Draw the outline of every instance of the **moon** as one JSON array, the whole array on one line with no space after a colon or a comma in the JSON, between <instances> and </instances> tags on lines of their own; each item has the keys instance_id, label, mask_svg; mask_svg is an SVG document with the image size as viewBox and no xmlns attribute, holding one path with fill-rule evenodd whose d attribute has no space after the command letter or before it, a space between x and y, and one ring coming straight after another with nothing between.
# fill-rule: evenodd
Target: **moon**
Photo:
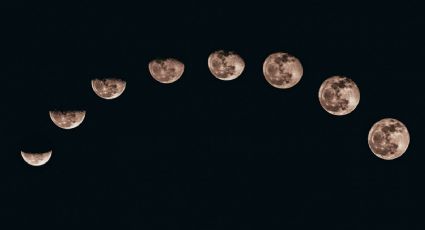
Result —
<instances>
[{"instance_id":1,"label":"moon","mask_svg":"<svg viewBox=\"0 0 425 230\"><path fill-rule=\"evenodd\" d=\"M245 67L245 63L243 59L239 55L232 51L219 50L210 54L208 60L208 66L211 73L217 78L221 80L233 80L241 75Z\"/></svg>"},{"instance_id":2,"label":"moon","mask_svg":"<svg viewBox=\"0 0 425 230\"><path fill-rule=\"evenodd\" d=\"M148 68L150 73L154 79L161 83L167 84L172 83L178 80L182 75L184 71L184 64L178 60L173 58L168 58L166 59L155 59L149 62Z\"/></svg>"},{"instance_id":3,"label":"moon","mask_svg":"<svg viewBox=\"0 0 425 230\"><path fill-rule=\"evenodd\" d=\"M50 151L42 153L30 153L21 151L21 155L24 160L30 165L35 166L40 166L46 164L49 160L51 158L52 150L50 150Z\"/></svg>"},{"instance_id":4,"label":"moon","mask_svg":"<svg viewBox=\"0 0 425 230\"><path fill-rule=\"evenodd\" d=\"M368 135L368 144L372 152L378 157L385 160L392 160L397 158L404 154L407 149L410 142L410 136L406 126L401 122L395 119L391 118L385 118L375 123L371 128Z\"/></svg>"},{"instance_id":5,"label":"moon","mask_svg":"<svg viewBox=\"0 0 425 230\"><path fill-rule=\"evenodd\" d=\"M103 79L93 79L91 82L92 88L95 93L100 97L107 100L114 99L120 96L124 91L126 87L126 83L124 80L115 78L107 78Z\"/></svg>"},{"instance_id":6,"label":"moon","mask_svg":"<svg viewBox=\"0 0 425 230\"><path fill-rule=\"evenodd\" d=\"M50 117L54 124L63 129L72 129L78 127L83 121L85 117L86 113L86 111L49 111L49 113Z\"/></svg>"},{"instance_id":7,"label":"moon","mask_svg":"<svg viewBox=\"0 0 425 230\"><path fill-rule=\"evenodd\" d=\"M263 73L265 77L269 84L277 88L282 89L287 89L292 87L296 85L300 81L303 74L303 68L300 61L295 57L290 54L282 52L275 52L277 53L270 54L265 60L263 64Z\"/></svg>"},{"instance_id":8,"label":"moon","mask_svg":"<svg viewBox=\"0 0 425 230\"><path fill-rule=\"evenodd\" d=\"M359 89L354 81L347 77L343 76L332 76L324 81L321 85L318 94L320 103L324 110L331 114L339 116L346 115L354 111L359 103L360 99L360 93Z\"/></svg>"}]
</instances>

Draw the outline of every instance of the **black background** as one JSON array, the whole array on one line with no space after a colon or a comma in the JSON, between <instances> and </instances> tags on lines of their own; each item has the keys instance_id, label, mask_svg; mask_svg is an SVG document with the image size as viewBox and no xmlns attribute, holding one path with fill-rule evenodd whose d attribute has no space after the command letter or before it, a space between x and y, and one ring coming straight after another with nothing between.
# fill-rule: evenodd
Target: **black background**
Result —
<instances>
[{"instance_id":1,"label":"black background","mask_svg":"<svg viewBox=\"0 0 425 230\"><path fill-rule=\"evenodd\" d=\"M134 4L114 3L33 4L18 1L1 6L1 56L2 110L0 188L1 229L18 229L24 227L67 229L83 229L87 227L111 227L117 229L425 229L424 112L423 72L425 19L419 3L354 4L317 1L304 2L290 1L245 3L227 2L149 2ZM404 156L392 161L384 161L374 156L367 145L367 134L374 122L387 117L399 119L408 127L411 137L410 145ZM345 75L353 79L360 88L361 100L356 110L349 115L340 117L330 115L321 108L317 95L321 82L332 75ZM296 86L287 90L276 89L266 82L262 73L262 63L269 54L278 51L288 52L299 58L304 68L304 75ZM226 82L212 77L207 66L208 55L217 49L234 50L246 61L245 71L238 79ZM158 83L149 74L147 67L149 61L158 57L174 57L185 63L185 71L181 79L170 85ZM127 81L127 89L117 100L101 100L91 89L90 79L104 77L121 77ZM51 122L47 112L53 109L84 109L88 112L82 125L72 130L62 130ZM53 149L52 159L43 167L31 167L22 160L20 151L45 151Z\"/></svg>"}]
</instances>

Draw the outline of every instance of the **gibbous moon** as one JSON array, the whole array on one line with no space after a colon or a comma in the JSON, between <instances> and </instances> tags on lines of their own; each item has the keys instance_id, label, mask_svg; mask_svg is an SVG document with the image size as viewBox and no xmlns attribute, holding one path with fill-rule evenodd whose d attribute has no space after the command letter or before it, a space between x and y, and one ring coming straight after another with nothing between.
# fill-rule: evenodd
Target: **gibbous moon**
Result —
<instances>
[{"instance_id":1,"label":"gibbous moon","mask_svg":"<svg viewBox=\"0 0 425 230\"><path fill-rule=\"evenodd\" d=\"M245 67L245 63L243 59L237 54L231 51L218 50L210 54L208 60L208 65L209 69L214 76L219 79L224 80L231 80L235 79L241 75Z\"/></svg>"},{"instance_id":2,"label":"gibbous moon","mask_svg":"<svg viewBox=\"0 0 425 230\"><path fill-rule=\"evenodd\" d=\"M95 79L91 81L92 88L95 93L100 97L104 99L114 99L120 96L124 91L126 87L126 82L123 80L115 78L108 78L104 79Z\"/></svg>"},{"instance_id":3,"label":"gibbous moon","mask_svg":"<svg viewBox=\"0 0 425 230\"><path fill-rule=\"evenodd\" d=\"M321 105L325 110L331 114L340 116L348 114L355 110L360 100L360 93L359 89L353 80L349 78L342 76L332 76L324 81L321 85L319 91L319 100Z\"/></svg>"},{"instance_id":4,"label":"gibbous moon","mask_svg":"<svg viewBox=\"0 0 425 230\"><path fill-rule=\"evenodd\" d=\"M178 60L173 58L169 58L165 59L157 59L150 61L148 66L150 74L151 74L153 78L159 82L167 84L172 83L178 80L182 75L184 71L184 64Z\"/></svg>"},{"instance_id":5,"label":"gibbous moon","mask_svg":"<svg viewBox=\"0 0 425 230\"><path fill-rule=\"evenodd\" d=\"M368 143L371 150L376 156L382 159L387 160L391 160L399 157L404 154L407 149L410 142L410 136L408 131L405 125L401 122L395 119L391 118L385 118L375 123L370 130L368 136Z\"/></svg>"},{"instance_id":6,"label":"gibbous moon","mask_svg":"<svg viewBox=\"0 0 425 230\"><path fill-rule=\"evenodd\" d=\"M273 86L280 89L285 89L290 88L297 84L300 81L303 74L303 68L299 60L295 57L287 53L282 52L278 52L269 55L265 60L263 64L263 73L267 81Z\"/></svg>"},{"instance_id":7,"label":"gibbous moon","mask_svg":"<svg viewBox=\"0 0 425 230\"><path fill-rule=\"evenodd\" d=\"M75 128L80 125L83 121L85 117L86 111L49 111L49 113L50 117L54 124L61 128L66 129L71 129Z\"/></svg>"},{"instance_id":8,"label":"gibbous moon","mask_svg":"<svg viewBox=\"0 0 425 230\"><path fill-rule=\"evenodd\" d=\"M49 160L51 156L52 152L51 149L50 151L43 153L29 153L21 151L21 155L24 160L30 165L35 166L40 166L46 164Z\"/></svg>"}]
</instances>

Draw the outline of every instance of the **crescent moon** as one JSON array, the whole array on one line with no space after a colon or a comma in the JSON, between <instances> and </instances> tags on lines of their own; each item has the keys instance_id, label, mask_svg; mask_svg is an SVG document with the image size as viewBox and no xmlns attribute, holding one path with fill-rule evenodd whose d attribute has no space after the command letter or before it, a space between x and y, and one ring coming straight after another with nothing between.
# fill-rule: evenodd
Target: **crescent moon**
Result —
<instances>
[{"instance_id":1,"label":"crescent moon","mask_svg":"<svg viewBox=\"0 0 425 230\"><path fill-rule=\"evenodd\" d=\"M63 129L72 129L78 127L83 121L85 117L86 113L86 111L49 111L49 114L51 119L55 125Z\"/></svg>"},{"instance_id":2,"label":"crescent moon","mask_svg":"<svg viewBox=\"0 0 425 230\"><path fill-rule=\"evenodd\" d=\"M101 98L109 100L114 99L120 96L124 91L126 87L126 83L124 80L115 78L107 78L103 79L94 79L91 81L91 85L94 92Z\"/></svg>"},{"instance_id":3,"label":"crescent moon","mask_svg":"<svg viewBox=\"0 0 425 230\"><path fill-rule=\"evenodd\" d=\"M52 152L52 150L50 150L50 151L42 153L33 153L25 152L21 151L21 155L25 162L32 166L41 166L45 164L50 160Z\"/></svg>"},{"instance_id":4,"label":"crescent moon","mask_svg":"<svg viewBox=\"0 0 425 230\"><path fill-rule=\"evenodd\" d=\"M178 80L183 75L184 69L184 64L178 60L173 58L169 58L165 59L157 59L150 61L148 65L149 71L152 77L156 80L161 83L167 84L172 83Z\"/></svg>"}]
</instances>

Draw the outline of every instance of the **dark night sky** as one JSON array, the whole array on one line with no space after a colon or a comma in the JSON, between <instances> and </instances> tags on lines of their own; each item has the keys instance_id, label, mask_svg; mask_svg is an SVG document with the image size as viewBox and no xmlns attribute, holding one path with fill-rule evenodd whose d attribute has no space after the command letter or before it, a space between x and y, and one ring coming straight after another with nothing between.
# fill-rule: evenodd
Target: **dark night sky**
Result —
<instances>
[{"instance_id":1,"label":"dark night sky","mask_svg":"<svg viewBox=\"0 0 425 230\"><path fill-rule=\"evenodd\" d=\"M131 4L70 4L38 5L18 1L1 6L1 55L2 107L1 143L2 165L0 169L0 228L47 227L82 229L89 227L111 227L121 229L425 229L424 107L423 72L425 18L419 3L368 5L342 3L265 1L244 4L194 1L190 3L168 3L164 2ZM400 159L385 161L374 156L367 145L367 135L372 124L385 117L393 117L405 123L411 135L410 147ZM317 95L320 84L328 77L339 74L352 78L360 88L361 96L360 104L353 113L342 117L332 116L321 108ZM299 84L289 90L280 90L268 85L262 73L262 63L269 54L278 51L288 52L299 58L304 68L304 74ZM218 49L235 50L245 59L245 72L235 80L227 82L218 80L212 76L207 67L208 54ZM158 57L174 57L185 63L185 71L181 79L170 85L159 84L148 73L147 62ZM109 101L98 98L91 89L90 79L117 76L127 80L127 89L118 99ZM65 131L55 126L47 115L50 109L87 109L87 115L83 124L76 129ZM19 151L44 151L52 148L52 159L44 167L31 167L22 160Z\"/></svg>"}]
</instances>

